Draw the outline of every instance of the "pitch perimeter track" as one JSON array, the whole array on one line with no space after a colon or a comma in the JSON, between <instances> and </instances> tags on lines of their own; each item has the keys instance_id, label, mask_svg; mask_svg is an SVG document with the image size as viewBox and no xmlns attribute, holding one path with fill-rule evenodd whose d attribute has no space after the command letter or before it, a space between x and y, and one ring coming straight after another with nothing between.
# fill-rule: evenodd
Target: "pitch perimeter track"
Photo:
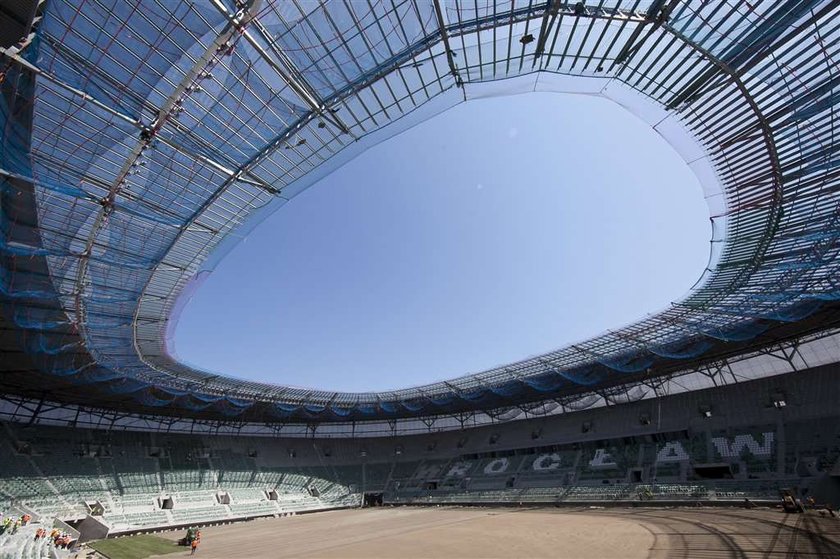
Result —
<instances>
[{"instance_id":1,"label":"pitch perimeter track","mask_svg":"<svg viewBox=\"0 0 840 559\"><path fill-rule=\"evenodd\" d=\"M840 557L840 520L821 516L814 512L803 515L789 515L776 510L764 509L676 508L666 509L530 508L388 507L374 509L337 511L203 528L201 547L196 555L203 559L266 558L364 558L377 557L422 558L460 557L466 558L563 557L586 559L617 558L627 559L660 558L735 558L739 559ZM179 531L163 535L174 540L183 534ZM173 559L181 554L164 556Z\"/></svg>"}]
</instances>

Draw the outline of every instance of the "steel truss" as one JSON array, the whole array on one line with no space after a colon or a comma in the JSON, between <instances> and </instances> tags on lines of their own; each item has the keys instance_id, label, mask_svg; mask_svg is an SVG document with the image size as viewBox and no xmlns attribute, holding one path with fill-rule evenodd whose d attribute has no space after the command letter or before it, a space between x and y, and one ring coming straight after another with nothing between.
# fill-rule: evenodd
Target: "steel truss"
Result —
<instances>
[{"instance_id":1,"label":"steel truss","mask_svg":"<svg viewBox=\"0 0 840 559\"><path fill-rule=\"evenodd\" d=\"M0 420L28 424L51 425L104 430L120 430L217 435L314 438L380 437L451 431L531 419L543 419L584 410L664 397L698 389L719 387L804 370L833 362L840 344L840 328L791 341L778 343L750 354L739 355L683 370L664 377L653 377L604 390L599 388L579 395L552 398L545 401L484 411L470 411L411 419L338 423L296 422L246 422L235 419L204 419L128 412L113 408L86 406L50 401L47 392L37 399L5 394L0 397ZM768 357L784 366L766 364L758 369L751 367L763 357Z\"/></svg>"}]
</instances>

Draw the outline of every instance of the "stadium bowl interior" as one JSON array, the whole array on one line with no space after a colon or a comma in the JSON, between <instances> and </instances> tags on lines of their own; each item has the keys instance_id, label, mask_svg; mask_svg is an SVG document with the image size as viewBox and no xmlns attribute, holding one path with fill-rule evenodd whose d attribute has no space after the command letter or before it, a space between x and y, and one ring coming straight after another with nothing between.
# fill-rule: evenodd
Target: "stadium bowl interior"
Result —
<instances>
[{"instance_id":1,"label":"stadium bowl interior","mask_svg":"<svg viewBox=\"0 0 840 559\"><path fill-rule=\"evenodd\" d=\"M758 1L653 0L446 2L442 0L322 1L20 0L0 9L2 148L0 152L0 454L0 508L15 508L41 522L56 520L73 538L91 539L146 530L370 504L515 503L775 503L785 488L797 499L837 505L840 500L838 269L840 157L836 135L840 97L840 4L826 0ZM243 234L300 192L371 146L464 101L529 91L598 95L618 103L659 132L691 167L704 189L713 229L709 267L685 298L634 323L550 353L439 383L381 392L351 393L249 382L178 363L167 349L183 301Z\"/></svg>"}]
</instances>

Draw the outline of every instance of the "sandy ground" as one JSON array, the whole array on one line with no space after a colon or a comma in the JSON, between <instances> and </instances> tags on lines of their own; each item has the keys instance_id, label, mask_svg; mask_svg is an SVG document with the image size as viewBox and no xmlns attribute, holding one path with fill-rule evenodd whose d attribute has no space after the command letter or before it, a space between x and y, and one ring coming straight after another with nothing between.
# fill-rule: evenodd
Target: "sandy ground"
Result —
<instances>
[{"instance_id":1,"label":"sandy ground","mask_svg":"<svg viewBox=\"0 0 840 559\"><path fill-rule=\"evenodd\" d=\"M195 557L206 559L263 558L354 558L391 557L403 559L416 558L560 558L598 559L605 558L705 558L840 557L840 520L820 518L816 514L790 515L771 510L709 509L568 509L536 508L510 509L439 507L400 507L374 509L335 511L275 519L267 519L202 529L202 543ZM182 535L180 531L162 535L174 539ZM171 558L180 557L179 553L165 556Z\"/></svg>"}]
</instances>

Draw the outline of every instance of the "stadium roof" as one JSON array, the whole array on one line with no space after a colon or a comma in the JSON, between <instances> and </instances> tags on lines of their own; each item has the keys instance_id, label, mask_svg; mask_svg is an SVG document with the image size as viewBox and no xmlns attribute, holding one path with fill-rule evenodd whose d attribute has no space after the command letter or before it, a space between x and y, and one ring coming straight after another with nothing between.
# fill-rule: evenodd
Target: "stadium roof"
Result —
<instances>
[{"instance_id":1,"label":"stadium roof","mask_svg":"<svg viewBox=\"0 0 840 559\"><path fill-rule=\"evenodd\" d=\"M840 2L777 0L598 0L593 2L444 0L282 1L49 0L34 3L15 40L3 33L0 172L0 290L4 392L170 414L272 421L347 421L447 414L543 401L666 375L692 364L741 353L837 325L840 160L836 108L840 100ZM345 393L252 383L195 370L172 359L165 346L180 301L247 228L365 148L466 98L533 90L576 92L609 97L637 113L673 143L706 186L715 236L709 270L685 299L634 324L547 354L446 382L382 393ZM639 165L657 165L654 153Z\"/></svg>"}]
</instances>

